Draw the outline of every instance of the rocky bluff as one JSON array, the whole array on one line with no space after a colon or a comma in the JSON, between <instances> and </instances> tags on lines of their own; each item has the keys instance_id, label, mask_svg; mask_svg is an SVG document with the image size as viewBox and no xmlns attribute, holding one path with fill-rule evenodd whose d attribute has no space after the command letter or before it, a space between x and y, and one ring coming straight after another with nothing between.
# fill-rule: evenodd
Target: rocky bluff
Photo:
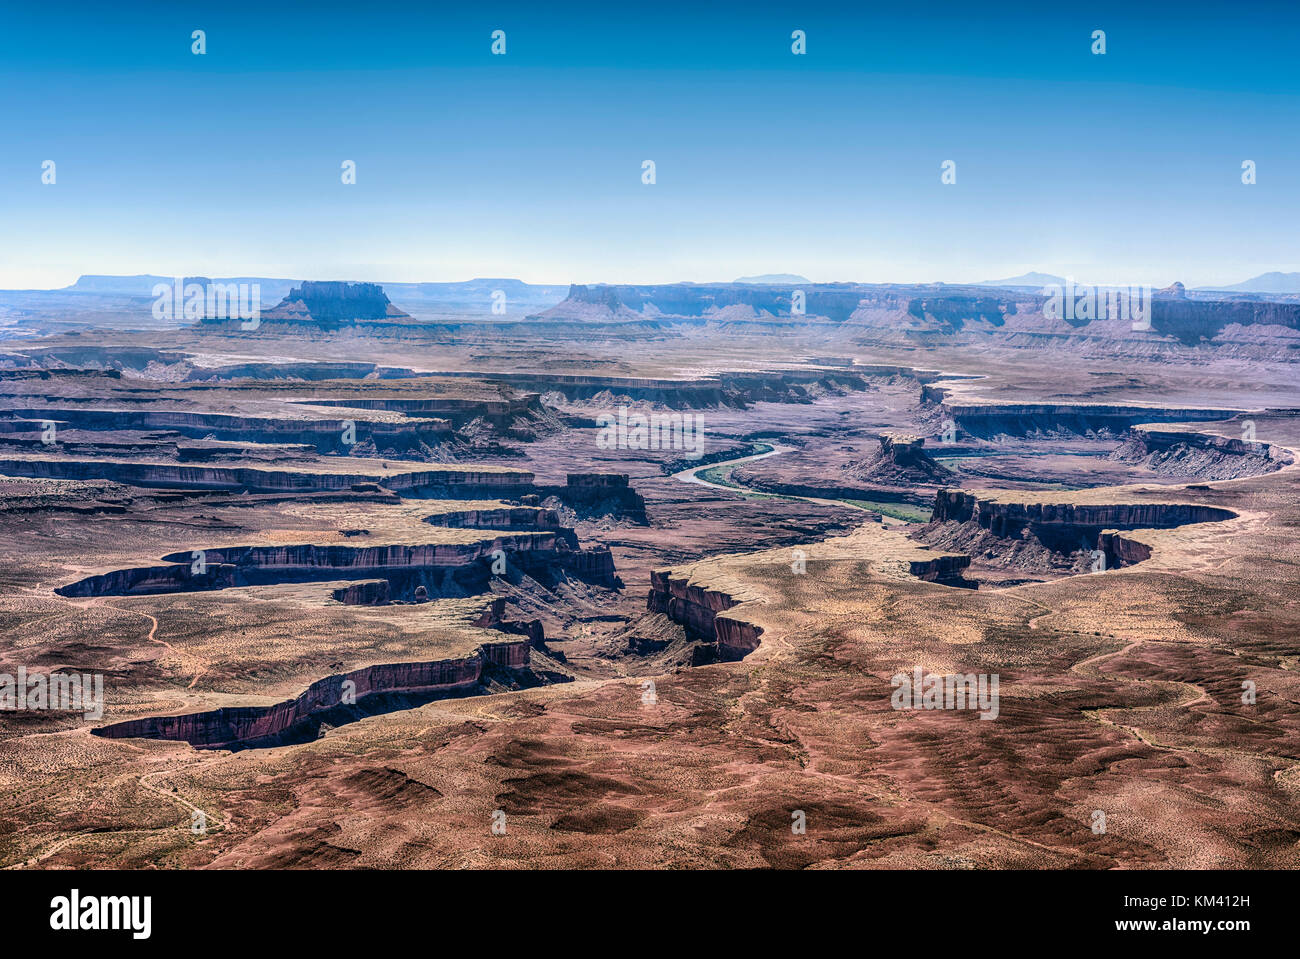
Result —
<instances>
[{"instance_id":1,"label":"rocky bluff","mask_svg":"<svg viewBox=\"0 0 1300 959\"><path fill-rule=\"evenodd\" d=\"M1070 553L1102 543L1102 532L1144 529L1161 529L1235 518L1237 514L1227 509L1191 503L1095 504L1076 504L1065 502L1016 502L985 498L960 490L942 489L936 496L930 524L957 524L984 530L1003 540L1017 540L1032 537L1054 552ZM1139 557L1140 547L1126 547L1121 540L1112 543L1116 559Z\"/></svg>"},{"instance_id":2,"label":"rocky bluff","mask_svg":"<svg viewBox=\"0 0 1300 959\"><path fill-rule=\"evenodd\" d=\"M305 326L328 330L367 321L408 321L412 319L408 314L394 306L378 284L331 281L320 282L308 281L292 289L277 306L260 314L261 324L281 326ZM241 321L217 318L203 318L199 323L210 326L239 326Z\"/></svg>"}]
</instances>

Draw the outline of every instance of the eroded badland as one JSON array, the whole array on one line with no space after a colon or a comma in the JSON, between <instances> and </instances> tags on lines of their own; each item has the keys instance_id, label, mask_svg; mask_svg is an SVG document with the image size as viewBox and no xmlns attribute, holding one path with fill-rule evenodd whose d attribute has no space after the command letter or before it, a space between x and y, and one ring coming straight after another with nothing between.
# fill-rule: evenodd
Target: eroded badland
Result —
<instances>
[{"instance_id":1,"label":"eroded badland","mask_svg":"<svg viewBox=\"0 0 1300 959\"><path fill-rule=\"evenodd\" d=\"M1035 293L991 288L808 286L805 314L791 316L790 291L766 286L573 287L509 315L389 301L382 290L333 284L292 290L255 325L207 320L133 333L114 299L86 307L95 330L57 321L0 354L0 672L102 674L102 717L44 707L0 710L0 863L10 867L1300 867L1300 497L1300 407L1295 390L1300 301L1158 293L1147 330L1125 321L1052 319ZM996 716L971 708L896 708L898 677L997 677Z\"/></svg>"}]
</instances>

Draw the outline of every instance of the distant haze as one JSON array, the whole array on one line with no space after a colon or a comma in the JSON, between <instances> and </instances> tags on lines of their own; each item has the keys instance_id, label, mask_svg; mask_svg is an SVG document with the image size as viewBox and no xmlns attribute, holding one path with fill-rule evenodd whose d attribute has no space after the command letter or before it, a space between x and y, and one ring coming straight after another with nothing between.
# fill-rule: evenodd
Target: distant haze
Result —
<instances>
[{"instance_id":1,"label":"distant haze","mask_svg":"<svg viewBox=\"0 0 1300 959\"><path fill-rule=\"evenodd\" d=\"M401 5L400 13L304 13L293 5L205 5L206 55L191 54L191 18L181 10L69 0L57 6L8 3L0 36L0 104L5 143L0 155L0 288L63 288L82 273L292 277L385 282L507 275L531 283L667 283L752 275L770 263L795 276L877 283L969 283L1036 270L1100 282L1206 287L1300 266L1300 74L1293 66L1300 5L1268 4L1248 16L1227 3L1186 16L1156 16L1134 4L1107 4L1082 18L1074 5L868 4L801 7L659 2L650 17L633 5L497 3L487 18L472 5ZM1105 21L1109 52L1091 54L1093 21ZM510 36L507 55L492 56L489 35L499 24ZM793 27L807 32L807 54L791 53ZM1253 162L1258 182L1242 184L1242 162ZM56 183L41 182L45 162L57 164ZM645 161L655 163L654 183L642 181Z\"/></svg>"},{"instance_id":2,"label":"distant haze","mask_svg":"<svg viewBox=\"0 0 1300 959\"><path fill-rule=\"evenodd\" d=\"M1279 272L1268 272L1239 283L1225 286L1209 287L1208 289L1236 292L1292 294L1300 294L1300 272L1283 273Z\"/></svg>"},{"instance_id":3,"label":"distant haze","mask_svg":"<svg viewBox=\"0 0 1300 959\"><path fill-rule=\"evenodd\" d=\"M733 282L745 284L763 284L767 285L780 284L808 284L812 282L808 278L794 274L761 274L763 275L741 277Z\"/></svg>"}]
</instances>

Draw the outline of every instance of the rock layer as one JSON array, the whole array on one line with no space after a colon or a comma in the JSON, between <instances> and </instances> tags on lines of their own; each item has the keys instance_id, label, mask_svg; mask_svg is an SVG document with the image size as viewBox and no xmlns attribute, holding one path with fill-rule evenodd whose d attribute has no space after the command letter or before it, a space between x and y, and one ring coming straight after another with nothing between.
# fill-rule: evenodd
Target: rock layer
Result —
<instances>
[{"instance_id":1,"label":"rock layer","mask_svg":"<svg viewBox=\"0 0 1300 959\"><path fill-rule=\"evenodd\" d=\"M717 644L719 658L725 660L741 659L758 647L762 628L739 618L720 615L737 604L730 594L691 583L689 577L675 574L673 570L657 570L651 572L651 584L646 607L651 612L663 613L686 629L688 636Z\"/></svg>"},{"instance_id":2,"label":"rock layer","mask_svg":"<svg viewBox=\"0 0 1300 959\"><path fill-rule=\"evenodd\" d=\"M1211 480L1228 480L1260 475L1278 470L1292 461L1291 454L1271 444L1202 433L1134 427L1122 445L1110 454L1110 460L1141 465L1159 474Z\"/></svg>"},{"instance_id":3,"label":"rock layer","mask_svg":"<svg viewBox=\"0 0 1300 959\"><path fill-rule=\"evenodd\" d=\"M315 717L352 706L365 708L365 698L381 694L402 694L441 698L474 693L488 665L517 669L529 665L529 644L523 640L484 643L469 657L437 661L400 663L371 666L319 680L298 697L267 707L235 707L177 716L150 717L122 722L92 730L96 735L108 738L145 738L187 741L198 749L274 746Z\"/></svg>"}]
</instances>

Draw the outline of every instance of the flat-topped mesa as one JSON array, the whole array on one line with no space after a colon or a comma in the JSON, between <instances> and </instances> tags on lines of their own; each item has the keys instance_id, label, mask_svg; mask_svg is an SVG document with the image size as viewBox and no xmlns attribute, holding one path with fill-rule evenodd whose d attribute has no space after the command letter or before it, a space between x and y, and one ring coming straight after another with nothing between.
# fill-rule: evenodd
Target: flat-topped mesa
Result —
<instances>
[{"instance_id":1,"label":"flat-topped mesa","mask_svg":"<svg viewBox=\"0 0 1300 959\"><path fill-rule=\"evenodd\" d=\"M233 587L355 579L389 581L389 598L414 597L421 588L428 597L476 595L488 591L492 575L526 574L549 587L568 575L612 589L620 585L609 548L579 549L571 529L506 534L474 542L367 546L298 544L294 545L223 547L173 553L162 558L176 565L127 568L88 577L55 589L62 596L133 595L223 589ZM338 599L376 595L363 590ZM503 557L507 568L492 570Z\"/></svg>"},{"instance_id":2,"label":"flat-topped mesa","mask_svg":"<svg viewBox=\"0 0 1300 959\"><path fill-rule=\"evenodd\" d=\"M485 671L494 666L519 671L529 666L529 642L523 639L484 643L467 657L427 662L409 662L369 666L314 682L299 696L268 707L255 706L226 708L177 716L150 717L116 723L92 730L94 735L109 738L145 738L184 741L199 749L233 749L272 746L315 738L322 723L338 725L384 709L367 701L369 697L410 698L395 707L404 708L441 698L470 695L480 691Z\"/></svg>"},{"instance_id":3,"label":"flat-topped mesa","mask_svg":"<svg viewBox=\"0 0 1300 959\"><path fill-rule=\"evenodd\" d=\"M447 419L423 418L400 422L345 415L338 418L278 417L258 417L193 410L123 409L95 409L40 407L16 407L3 411L9 416L32 423L54 421L60 430L75 429L90 431L165 431L196 439L214 438L239 441L243 443L308 444L321 453L350 453L355 443L370 444L377 450L391 451L391 455L440 445L452 437L453 424Z\"/></svg>"},{"instance_id":4,"label":"flat-topped mesa","mask_svg":"<svg viewBox=\"0 0 1300 959\"><path fill-rule=\"evenodd\" d=\"M969 401L949 398L949 387L928 385L922 388L922 402L938 404L941 418L952 421L960 432L983 439L991 439L1001 436L1023 437L1037 435L1078 435L1109 434L1117 437L1135 425L1151 422L1223 421L1243 411L1220 408L1160 408L1135 405L1025 403L1017 404Z\"/></svg>"},{"instance_id":5,"label":"flat-topped mesa","mask_svg":"<svg viewBox=\"0 0 1300 959\"><path fill-rule=\"evenodd\" d=\"M1292 455L1284 449L1271 444L1199 432L1134 427L1121 445L1109 455L1111 460L1143 466L1161 475L1213 480L1228 480L1260 475L1275 471L1292 462Z\"/></svg>"},{"instance_id":6,"label":"flat-topped mesa","mask_svg":"<svg viewBox=\"0 0 1300 959\"><path fill-rule=\"evenodd\" d=\"M409 314L393 306L380 285L373 283L351 283L339 281L307 281L290 291L280 304L260 315L261 324L270 325L308 325L323 329L333 329L366 321L385 320L411 320Z\"/></svg>"},{"instance_id":7,"label":"flat-topped mesa","mask_svg":"<svg viewBox=\"0 0 1300 959\"><path fill-rule=\"evenodd\" d=\"M688 636L717 644L719 660L740 660L758 647L763 628L742 619L721 615L727 610L738 605L738 601L725 592L691 583L689 572L682 575L670 569L652 571L650 590L647 599L647 610L661 613L685 628Z\"/></svg>"},{"instance_id":8,"label":"flat-topped mesa","mask_svg":"<svg viewBox=\"0 0 1300 959\"><path fill-rule=\"evenodd\" d=\"M529 319L546 320L569 320L586 322L659 318L675 321L755 321L790 325L813 322L820 317L839 323L847 319L858 307L867 288L852 284L820 284L800 283L795 285L707 284L682 283L662 285L572 285L565 301ZM792 310L796 288L804 294L804 312L796 313Z\"/></svg>"},{"instance_id":9,"label":"flat-topped mesa","mask_svg":"<svg viewBox=\"0 0 1300 959\"><path fill-rule=\"evenodd\" d=\"M1165 529L1200 523L1217 522L1235 518L1237 514L1228 509L1192 503L1115 503L1019 502L980 497L961 490L940 489L937 493L928 531L922 538L928 542L946 542L951 536L934 536L937 524L957 524L977 532L982 529L1000 540L1018 542L1031 538L1053 552L1069 554L1098 545L1103 532L1143 529ZM1140 549L1133 547L1133 556Z\"/></svg>"},{"instance_id":10,"label":"flat-topped mesa","mask_svg":"<svg viewBox=\"0 0 1300 959\"><path fill-rule=\"evenodd\" d=\"M538 487L538 493L544 497L554 497L581 518L596 518L609 516L640 525L648 525L644 499L629 484L629 474L607 473L567 474L565 486Z\"/></svg>"},{"instance_id":11,"label":"flat-topped mesa","mask_svg":"<svg viewBox=\"0 0 1300 959\"><path fill-rule=\"evenodd\" d=\"M532 490L533 473L522 470L488 470L441 467L365 472L346 472L335 467L261 468L161 463L100 459L75 460L50 455L0 459L0 474L25 477L86 480L100 479L147 488L212 490L247 490L255 492L326 492L378 485L391 492L416 497L460 498L494 498L520 496Z\"/></svg>"}]
</instances>

